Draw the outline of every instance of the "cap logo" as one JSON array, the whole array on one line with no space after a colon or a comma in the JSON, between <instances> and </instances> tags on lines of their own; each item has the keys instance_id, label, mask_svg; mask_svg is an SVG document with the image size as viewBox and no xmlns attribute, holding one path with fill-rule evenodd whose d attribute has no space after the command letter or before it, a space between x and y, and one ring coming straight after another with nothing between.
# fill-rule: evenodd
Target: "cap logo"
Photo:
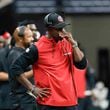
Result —
<instances>
[{"instance_id":1,"label":"cap logo","mask_svg":"<svg viewBox=\"0 0 110 110\"><path fill-rule=\"evenodd\" d=\"M58 20L59 22L63 22L63 18L60 16L58 16Z\"/></svg>"}]
</instances>

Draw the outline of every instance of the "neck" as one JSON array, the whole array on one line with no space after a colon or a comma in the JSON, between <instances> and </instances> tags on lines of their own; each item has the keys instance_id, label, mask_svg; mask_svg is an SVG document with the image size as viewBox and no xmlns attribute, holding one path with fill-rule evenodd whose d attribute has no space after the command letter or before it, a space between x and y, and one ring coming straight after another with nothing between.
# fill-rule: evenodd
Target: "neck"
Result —
<instances>
[{"instance_id":1,"label":"neck","mask_svg":"<svg viewBox=\"0 0 110 110\"><path fill-rule=\"evenodd\" d=\"M56 43L59 41L61 41L63 39L59 36L55 36L57 37L52 36L48 31L46 34L46 36L48 39L52 39L53 38Z\"/></svg>"},{"instance_id":2,"label":"neck","mask_svg":"<svg viewBox=\"0 0 110 110\"><path fill-rule=\"evenodd\" d=\"M50 39L52 38L47 30L46 35L46 37Z\"/></svg>"},{"instance_id":3,"label":"neck","mask_svg":"<svg viewBox=\"0 0 110 110\"><path fill-rule=\"evenodd\" d=\"M22 43L18 42L14 45L17 47L19 47L25 49L24 45Z\"/></svg>"}]
</instances>

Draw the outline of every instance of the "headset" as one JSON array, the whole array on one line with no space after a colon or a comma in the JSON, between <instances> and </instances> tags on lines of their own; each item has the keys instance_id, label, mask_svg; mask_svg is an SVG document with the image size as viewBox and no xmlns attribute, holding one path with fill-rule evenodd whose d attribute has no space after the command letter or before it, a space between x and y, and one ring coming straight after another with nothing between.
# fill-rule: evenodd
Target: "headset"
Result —
<instances>
[{"instance_id":1,"label":"headset","mask_svg":"<svg viewBox=\"0 0 110 110\"><path fill-rule=\"evenodd\" d=\"M18 29L18 36L20 37L24 37L24 31L25 33L26 26L19 26Z\"/></svg>"},{"instance_id":2,"label":"headset","mask_svg":"<svg viewBox=\"0 0 110 110\"><path fill-rule=\"evenodd\" d=\"M53 14L55 13L49 13L49 14L45 16L44 21L45 24L48 28L48 26L52 26L53 22L52 24L52 21L49 21L49 17Z\"/></svg>"}]
</instances>

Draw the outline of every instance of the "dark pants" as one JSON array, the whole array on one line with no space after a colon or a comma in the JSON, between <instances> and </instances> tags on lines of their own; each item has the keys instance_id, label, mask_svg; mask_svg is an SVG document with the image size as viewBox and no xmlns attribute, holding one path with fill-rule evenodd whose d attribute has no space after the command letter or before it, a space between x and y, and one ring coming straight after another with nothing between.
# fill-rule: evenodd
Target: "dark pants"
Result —
<instances>
[{"instance_id":1,"label":"dark pants","mask_svg":"<svg viewBox=\"0 0 110 110\"><path fill-rule=\"evenodd\" d=\"M96 110L95 108L93 108L91 97L80 98L80 99L78 99L78 110ZM98 110L98 109L97 109Z\"/></svg>"},{"instance_id":2,"label":"dark pants","mask_svg":"<svg viewBox=\"0 0 110 110\"><path fill-rule=\"evenodd\" d=\"M74 106L62 107L58 107L54 106L42 105L38 104L38 110L78 110L77 107L78 106Z\"/></svg>"},{"instance_id":3,"label":"dark pants","mask_svg":"<svg viewBox=\"0 0 110 110\"><path fill-rule=\"evenodd\" d=\"M35 99L31 96L26 93L22 94L13 94L11 95L12 103L13 105L12 110L38 110L37 107L37 105Z\"/></svg>"},{"instance_id":4,"label":"dark pants","mask_svg":"<svg viewBox=\"0 0 110 110\"><path fill-rule=\"evenodd\" d=\"M11 104L11 100L9 96L10 96L10 93L9 82L2 82L4 83L0 82L0 110L10 110L12 105Z\"/></svg>"}]
</instances>

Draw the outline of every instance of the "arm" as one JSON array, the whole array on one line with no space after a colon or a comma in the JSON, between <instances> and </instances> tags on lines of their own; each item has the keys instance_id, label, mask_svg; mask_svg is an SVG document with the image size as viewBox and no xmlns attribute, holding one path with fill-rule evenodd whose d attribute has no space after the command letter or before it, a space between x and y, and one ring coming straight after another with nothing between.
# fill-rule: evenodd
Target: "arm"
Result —
<instances>
[{"instance_id":1,"label":"arm","mask_svg":"<svg viewBox=\"0 0 110 110\"><path fill-rule=\"evenodd\" d=\"M31 70L29 71L24 73L26 78L31 78L33 75L33 70Z\"/></svg>"},{"instance_id":2,"label":"arm","mask_svg":"<svg viewBox=\"0 0 110 110\"><path fill-rule=\"evenodd\" d=\"M72 46L73 54L72 52L74 61L73 62L78 69L85 69L87 66L87 62L86 57L85 57L83 52L82 52L78 46L77 42L73 39L72 35L70 33L70 41ZM72 40L71 38L72 36Z\"/></svg>"},{"instance_id":3,"label":"arm","mask_svg":"<svg viewBox=\"0 0 110 110\"><path fill-rule=\"evenodd\" d=\"M0 58L0 81L8 81L8 75L5 71L4 73L3 63L1 62L4 60L1 61L2 58Z\"/></svg>"},{"instance_id":4,"label":"arm","mask_svg":"<svg viewBox=\"0 0 110 110\"><path fill-rule=\"evenodd\" d=\"M31 83L28 79L28 78L30 75L28 74L32 74L32 71L25 72L25 70L28 66L33 64L33 63L37 61L38 56L38 52L35 46L33 45L32 47L28 48L28 53L27 51L23 53L20 57L19 56L11 66L10 69L10 74L12 74L13 78L15 78L23 85L24 85L29 91L31 87L32 88L33 85Z\"/></svg>"},{"instance_id":5,"label":"arm","mask_svg":"<svg viewBox=\"0 0 110 110\"><path fill-rule=\"evenodd\" d=\"M72 47L73 52L72 53L74 61L73 62L78 69L82 69L86 68L87 64L87 61L85 57L83 52L79 49L77 42L73 39L73 37L71 33L66 31L63 29L63 31L59 33L61 37L62 36L64 39L65 37L68 41L68 43L69 41Z\"/></svg>"},{"instance_id":6,"label":"arm","mask_svg":"<svg viewBox=\"0 0 110 110\"><path fill-rule=\"evenodd\" d=\"M67 40L71 43L73 52L72 55L73 53L73 57L75 62L79 62L83 59L84 55L84 54L79 48L77 43L73 38L71 33L67 32Z\"/></svg>"},{"instance_id":7,"label":"arm","mask_svg":"<svg viewBox=\"0 0 110 110\"><path fill-rule=\"evenodd\" d=\"M25 75L26 74L22 74L16 77L19 82L23 85L24 85L30 92L33 86L31 82L29 81Z\"/></svg>"},{"instance_id":8,"label":"arm","mask_svg":"<svg viewBox=\"0 0 110 110\"><path fill-rule=\"evenodd\" d=\"M10 69L10 71L11 69L10 74L14 74L14 77L24 86L30 91L33 92L34 95L37 96L41 97L42 98L43 96L47 96L48 92L49 89L47 88L42 88L34 87L30 81L29 81L24 73L25 68L26 68L30 65L34 64L37 60L38 58L38 52L37 48L33 45L29 50L29 51L22 54L12 65Z\"/></svg>"},{"instance_id":9,"label":"arm","mask_svg":"<svg viewBox=\"0 0 110 110\"><path fill-rule=\"evenodd\" d=\"M8 81L8 74L5 72L0 72L0 81Z\"/></svg>"},{"instance_id":10,"label":"arm","mask_svg":"<svg viewBox=\"0 0 110 110\"><path fill-rule=\"evenodd\" d=\"M73 38L72 34L69 32L67 32L64 28L63 30L59 32L59 34L62 38L66 38L67 41L68 39L68 43L69 41L72 46L73 52L73 57L75 61L76 62L77 62L81 61L84 56L83 52L79 49L77 43Z\"/></svg>"},{"instance_id":11,"label":"arm","mask_svg":"<svg viewBox=\"0 0 110 110\"><path fill-rule=\"evenodd\" d=\"M38 95L43 101L43 97L48 97L49 94L50 96L50 89L48 88L40 88L33 86L31 82L26 78L25 74L21 74L18 78L17 76L17 80L23 85L31 92L37 97Z\"/></svg>"},{"instance_id":12,"label":"arm","mask_svg":"<svg viewBox=\"0 0 110 110\"><path fill-rule=\"evenodd\" d=\"M73 53L73 57L75 62L79 62L83 59L84 55L84 53L80 50L76 41L74 40L73 39L72 45Z\"/></svg>"}]
</instances>

